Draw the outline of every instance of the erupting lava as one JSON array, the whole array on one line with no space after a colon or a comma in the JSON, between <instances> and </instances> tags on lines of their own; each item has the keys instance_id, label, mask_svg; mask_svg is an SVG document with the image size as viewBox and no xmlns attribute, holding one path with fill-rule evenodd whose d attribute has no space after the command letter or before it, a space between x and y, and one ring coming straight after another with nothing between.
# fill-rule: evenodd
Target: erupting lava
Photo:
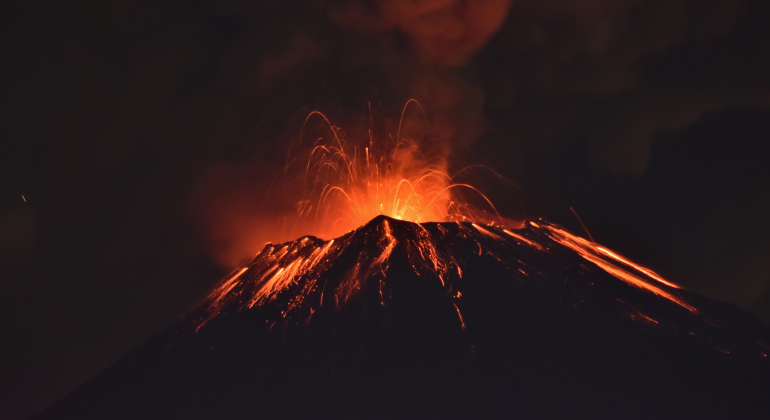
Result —
<instances>
[{"instance_id":1,"label":"erupting lava","mask_svg":"<svg viewBox=\"0 0 770 420\"><path fill-rule=\"evenodd\" d=\"M306 157L287 162L287 174L299 167L302 200L298 204L295 223L314 234L282 245L268 244L254 259L222 282L202 304L207 310L195 329L199 329L228 306L240 310L268 304L285 292L291 296L281 312L282 319L302 313L307 321L325 302L339 308L373 281L377 281L381 305L387 304L386 280L391 253L401 245L414 274L422 276L427 270L450 295L454 289L458 300L462 293L452 279L461 279L468 263L468 248L473 249L474 258L490 254L511 273L512 278L525 282L549 275L517 260L504 257L522 252L535 252L542 258L559 260L561 254L568 250L627 284L667 300L695 314L699 311L676 292L679 286L665 280L651 270L638 266L601 246L544 221L524 223L523 229L512 229L499 214L496 221L487 220L488 212L480 211L458 199L456 190L463 189L478 195L496 214L493 204L473 186L453 182L441 153L433 153L434 158L426 158L415 141L402 137L404 114L414 99L405 104L396 134L385 141L375 138L370 127L364 135L350 139L321 113L315 110L305 120L305 128L312 117L320 117L324 134L317 137ZM658 322L635 310L631 317ZM453 301L460 323L465 327L461 308ZM394 233L391 223L400 223L400 233ZM304 129L298 139L301 145L305 134ZM465 241L458 249L456 241Z\"/></svg>"},{"instance_id":2,"label":"erupting lava","mask_svg":"<svg viewBox=\"0 0 770 420\"><path fill-rule=\"evenodd\" d=\"M399 247L414 275L425 279L434 278L446 292L455 308L461 325L465 329L462 311L455 300L462 296L460 283L468 266L477 262L468 259L490 256L508 272L512 281L520 282L547 281L551 273L517 259L516 255L531 254L530 260L547 259L551 268L557 260L559 265L571 265L561 257L566 253L576 255L627 284L667 300L695 314L699 311L676 292L679 286L665 280L651 270L637 265L597 244L571 234L562 228L543 221L526 223L525 228L515 231L468 222L428 223L421 224L394 220L380 215L365 226L338 238L326 241L313 237L304 237L294 242L276 246L268 244L247 266L239 269L219 285L204 302L205 314L195 329L199 329L226 307L242 310L271 303L284 293L290 296L280 313L281 319L304 318L308 323L315 312L326 304L338 309L373 282L378 283L379 305L385 305L389 295L387 281L390 255ZM658 324L656 320L634 309L629 317ZM395 233L393 223L399 223Z\"/></svg>"},{"instance_id":3,"label":"erupting lava","mask_svg":"<svg viewBox=\"0 0 770 420\"><path fill-rule=\"evenodd\" d=\"M296 219L298 225L311 225L301 234L311 234L321 237L334 238L363 225L378 215L417 223L474 220L482 213L496 214L494 206L480 191L468 184L455 182L448 172L443 146L435 143L432 150L403 134L404 114L411 103L420 106L414 99L405 104L395 135L378 138L370 127L365 133L350 138L318 111L313 112L305 119L305 126L313 116L323 119L321 126L329 132L316 138L308 155L291 161L287 165L287 173L299 172L302 199L298 204ZM491 212L480 211L465 203L461 191L475 195L489 207ZM299 139L300 144L306 136L304 129Z\"/></svg>"},{"instance_id":4,"label":"erupting lava","mask_svg":"<svg viewBox=\"0 0 770 420\"><path fill-rule=\"evenodd\" d=\"M480 191L449 176L446 150L437 150L423 131L425 124L399 123L398 129L344 132L314 111L293 143L282 179L273 185L272 219L262 221L266 237L281 229L278 220L284 220L292 241L266 244L260 253L225 277L199 304L167 330L35 420L126 418L133 420L172 417L198 420L258 418L283 419L510 418L512 412L521 418L755 418L768 410L770 328L740 313L687 291L612 251L541 219L512 224L497 213ZM462 198L463 192L491 211L478 210Z\"/></svg>"},{"instance_id":5,"label":"erupting lava","mask_svg":"<svg viewBox=\"0 0 770 420\"><path fill-rule=\"evenodd\" d=\"M453 275L461 278L467 262L467 247L458 250L451 242L464 238L480 256L485 252L510 269L514 278L546 274L535 272L520 261L506 261L503 255L529 248L528 252L554 256L567 249L627 284L654 294L697 314L698 310L676 293L678 286L600 246L549 223L531 221L524 224L525 229L504 229L486 218L484 213L458 200L457 189L474 192L497 214L493 204L473 186L453 182L446 169L445 153L433 153L434 158L426 158L415 141L402 137L404 114L410 104L420 105L411 99L404 107L395 136L387 136L387 140L375 138L370 127L364 136L354 136L352 140L318 111L308 114L298 140L301 145L310 119L317 116L323 123L312 127L323 130L312 144L306 157L287 162L285 177L298 167L303 200L299 201L295 223L314 234L283 245L268 244L248 265L239 269L216 288L204 303L208 313L197 326L198 330L225 307L235 305L239 310L269 303L282 293L292 290L290 302L281 312L282 317L293 315L307 302L307 319L330 298L338 308L375 279L379 284L380 303L385 306L386 296L384 285L391 254L398 245L406 246L407 259L415 274L420 275L427 269L450 292ZM356 254L355 263L348 263L341 273L338 261L351 252ZM464 329L465 324L460 306L452 302ZM400 235L394 233L390 225L403 222ZM368 228L371 219L381 220L381 224ZM336 273L334 279L326 279L329 271ZM499 225L505 225L504 219L498 216Z\"/></svg>"},{"instance_id":6,"label":"erupting lava","mask_svg":"<svg viewBox=\"0 0 770 420\"><path fill-rule=\"evenodd\" d=\"M477 220L416 223L380 215L353 230L328 240L309 235L278 245L268 244L254 259L225 278L199 305L166 330L34 420L183 418L193 420L292 419L497 419L518 418L673 419L763 419L770 408L769 327L737 310L688 292L614 252L542 220L524 222L523 229L504 228ZM352 223L369 212L394 211L405 217L434 217L423 209L452 209L435 205L446 190L421 177L389 185L377 171L369 181L358 181L356 161L341 156L327 168L341 169L351 183L319 186L321 204L342 200L337 218ZM412 190L438 193L436 200L412 197ZM367 193L389 195L386 200L371 200ZM361 169L380 168L364 158ZM329 147L314 152L336 153Z\"/></svg>"}]
</instances>

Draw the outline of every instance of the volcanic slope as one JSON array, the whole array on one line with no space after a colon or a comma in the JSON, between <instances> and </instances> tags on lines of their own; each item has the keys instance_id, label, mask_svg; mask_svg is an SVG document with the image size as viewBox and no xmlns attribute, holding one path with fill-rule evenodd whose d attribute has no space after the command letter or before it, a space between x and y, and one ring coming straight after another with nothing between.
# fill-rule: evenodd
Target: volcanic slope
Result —
<instances>
[{"instance_id":1,"label":"volcanic slope","mask_svg":"<svg viewBox=\"0 0 770 420\"><path fill-rule=\"evenodd\" d=\"M770 408L770 327L738 309L688 292L610 251L544 221L528 221L522 229L510 230L467 223L411 223L379 216L366 225L330 242L309 236L283 245L268 245L253 261L223 280L206 299L183 318L34 419L207 419L742 419L767 418Z\"/></svg>"}]
</instances>

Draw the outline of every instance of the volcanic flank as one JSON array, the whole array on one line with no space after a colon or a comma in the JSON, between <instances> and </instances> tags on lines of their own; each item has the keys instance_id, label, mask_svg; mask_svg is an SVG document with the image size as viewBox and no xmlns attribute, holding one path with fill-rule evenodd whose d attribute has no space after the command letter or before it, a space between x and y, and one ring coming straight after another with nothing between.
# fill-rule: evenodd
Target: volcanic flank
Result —
<instances>
[{"instance_id":1,"label":"volcanic flank","mask_svg":"<svg viewBox=\"0 0 770 420\"><path fill-rule=\"evenodd\" d=\"M330 241L307 236L283 245L268 245L247 265L226 278L191 313L34 419L294 419L515 418L530 419L767 418L770 408L770 327L733 307L695 295L610 251L544 221L530 221L517 230L466 223L412 223L379 216L359 229Z\"/></svg>"}]
</instances>

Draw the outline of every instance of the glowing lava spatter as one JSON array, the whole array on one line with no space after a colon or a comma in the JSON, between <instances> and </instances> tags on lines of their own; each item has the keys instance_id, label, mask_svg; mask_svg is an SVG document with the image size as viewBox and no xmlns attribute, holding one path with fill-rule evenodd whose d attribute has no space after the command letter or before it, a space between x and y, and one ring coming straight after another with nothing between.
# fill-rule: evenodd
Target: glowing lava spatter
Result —
<instances>
[{"instance_id":1,"label":"glowing lava spatter","mask_svg":"<svg viewBox=\"0 0 770 420\"><path fill-rule=\"evenodd\" d=\"M198 329L227 307L239 311L259 305L273 304L282 295L280 319L303 319L307 323L317 311L325 307L340 309L369 287L376 287L380 305L387 305L389 300L389 271L393 255L398 254L397 262L423 279L446 291L449 303L457 313L459 325L465 330L467 322L463 317L461 300L463 285L463 272L475 265L482 256L490 257L505 269L513 284L525 284L549 279L555 275L544 271L556 266L568 267L575 264L570 259L580 258L627 284L657 296L696 314L698 310L684 299L677 291L679 287L665 280L650 270L639 266L596 244L573 235L561 228L543 221L526 223L525 228L514 231L467 222L417 223L401 221L380 216L356 230L328 242L312 236L281 245L269 245L248 265L224 280L203 303L205 315L199 320ZM626 314L654 326L659 322L632 307ZM521 261L526 254L526 261L548 261L542 268ZM630 305L617 298L625 307Z\"/></svg>"},{"instance_id":2,"label":"glowing lava spatter","mask_svg":"<svg viewBox=\"0 0 770 420\"><path fill-rule=\"evenodd\" d=\"M601 246L582 238L575 236L563 229L549 226L547 235L552 239L580 254L585 259L594 263L612 275L632 285L649 291L672 301L694 313L698 313L697 309L686 302L681 298L663 290L663 286L679 289L679 286L665 280L651 270L634 264ZM633 274L631 270L635 270L642 275ZM611 260L603 257L608 256Z\"/></svg>"},{"instance_id":3,"label":"glowing lava spatter","mask_svg":"<svg viewBox=\"0 0 770 420\"><path fill-rule=\"evenodd\" d=\"M416 100L410 100L405 106L396 132L377 137L371 128L357 131L350 135L332 124L325 115L315 110L307 117L298 141L303 144L307 138L321 130L307 155L289 159L286 173L300 173L299 189L303 198L298 204L296 218L301 225L311 227L300 233L329 238L337 237L365 224L378 215L417 223L432 222L477 220L482 213L496 215L495 207L480 191L466 183L457 183L449 173L445 150L440 141L424 140L419 142L403 134L404 114L410 105L419 106ZM464 198L472 195L490 211L479 210L467 204ZM321 119L321 124L310 124L311 119Z\"/></svg>"},{"instance_id":4,"label":"glowing lava spatter","mask_svg":"<svg viewBox=\"0 0 770 420\"><path fill-rule=\"evenodd\" d=\"M461 302L463 273L479 260L490 257L508 270L511 281L521 284L547 278L546 268L538 269L522 262L520 255L533 252L536 260L549 260L547 267L571 265L564 254L584 260L629 285L665 299L695 314L697 310L676 292L679 287L650 270L635 264L607 249L546 222L529 222L521 229L504 229L483 215L496 214L494 207L484 195L470 185L454 183L442 153L424 153L416 142L402 135L403 114L395 135L384 140L375 138L370 128L365 135L349 137L319 112L313 112L304 120L309 132L320 133L305 158L287 162L287 175L294 168L300 168L301 200L296 215L306 232L314 235L280 245L269 244L246 266L236 271L214 290L202 306L206 308L198 329L227 308L242 310L281 301L280 319L301 318L307 322L322 308L331 306L338 309L374 284L380 305L387 305L391 257L398 253L397 261L422 278L445 290L464 330L467 325ZM470 191L488 205L492 212L478 211L458 198L458 190ZM635 319L654 320L634 309L630 315ZM309 126L310 118L321 118L321 125ZM303 130L299 142L310 135Z\"/></svg>"}]
</instances>

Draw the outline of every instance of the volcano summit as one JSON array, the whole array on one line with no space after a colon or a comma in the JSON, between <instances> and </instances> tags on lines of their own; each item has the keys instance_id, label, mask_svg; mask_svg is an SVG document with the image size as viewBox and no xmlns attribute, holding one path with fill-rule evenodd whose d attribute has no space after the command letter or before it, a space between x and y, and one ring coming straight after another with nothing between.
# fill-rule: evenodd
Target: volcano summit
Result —
<instances>
[{"instance_id":1,"label":"volcano summit","mask_svg":"<svg viewBox=\"0 0 770 420\"><path fill-rule=\"evenodd\" d=\"M417 224L379 216L355 231L329 241L307 236L283 245L268 245L247 265L226 278L186 316L34 419L475 419L752 419L767 418L770 408L770 327L736 308L689 292L608 250L544 221L530 221L513 230L462 222Z\"/></svg>"}]
</instances>

